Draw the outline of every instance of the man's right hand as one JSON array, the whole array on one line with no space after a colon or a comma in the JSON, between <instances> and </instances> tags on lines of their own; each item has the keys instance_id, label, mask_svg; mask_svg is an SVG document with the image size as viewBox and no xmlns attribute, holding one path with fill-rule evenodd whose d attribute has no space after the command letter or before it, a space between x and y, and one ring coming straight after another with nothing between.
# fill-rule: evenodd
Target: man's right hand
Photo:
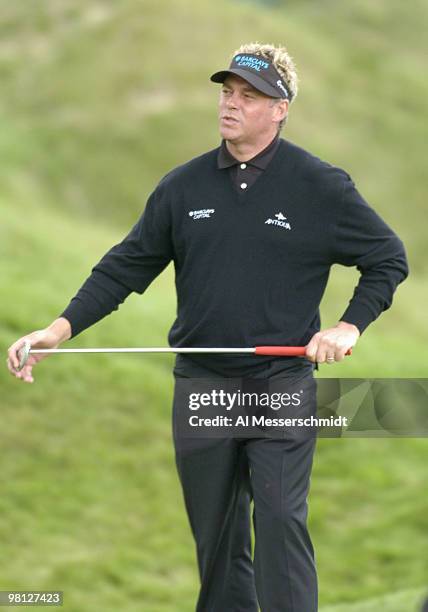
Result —
<instances>
[{"instance_id":1,"label":"man's right hand","mask_svg":"<svg viewBox=\"0 0 428 612\"><path fill-rule=\"evenodd\" d=\"M63 318L59 318L48 327L44 329L35 331L20 338L9 347L8 351L7 366L10 373L17 378L29 383L35 382L32 374L33 366L49 355L43 354L30 354L26 364L21 371L18 371L21 356L20 352L26 342L30 342L31 348L57 348L61 342L71 337L71 327L68 321Z\"/></svg>"}]
</instances>

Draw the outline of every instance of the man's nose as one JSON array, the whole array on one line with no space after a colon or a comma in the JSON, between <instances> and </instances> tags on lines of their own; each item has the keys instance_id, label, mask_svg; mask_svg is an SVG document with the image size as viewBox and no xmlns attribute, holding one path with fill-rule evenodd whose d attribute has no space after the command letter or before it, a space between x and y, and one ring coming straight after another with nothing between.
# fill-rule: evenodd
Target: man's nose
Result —
<instances>
[{"instance_id":1,"label":"man's nose","mask_svg":"<svg viewBox=\"0 0 428 612\"><path fill-rule=\"evenodd\" d=\"M235 92L231 94L230 95L226 101L226 106L229 108L237 108L238 102L238 98Z\"/></svg>"}]
</instances>

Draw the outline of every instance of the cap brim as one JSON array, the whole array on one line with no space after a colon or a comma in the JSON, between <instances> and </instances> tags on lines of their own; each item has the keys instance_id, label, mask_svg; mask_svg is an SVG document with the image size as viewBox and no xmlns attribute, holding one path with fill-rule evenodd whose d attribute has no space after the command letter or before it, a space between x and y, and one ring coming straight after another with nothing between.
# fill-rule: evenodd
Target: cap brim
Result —
<instances>
[{"instance_id":1,"label":"cap brim","mask_svg":"<svg viewBox=\"0 0 428 612\"><path fill-rule=\"evenodd\" d=\"M246 70L234 69L229 69L214 73L210 78L211 81L218 83L223 83L229 74L234 74L240 77L246 81L256 89L268 96L276 98L280 98L281 96L279 92L260 77Z\"/></svg>"}]
</instances>

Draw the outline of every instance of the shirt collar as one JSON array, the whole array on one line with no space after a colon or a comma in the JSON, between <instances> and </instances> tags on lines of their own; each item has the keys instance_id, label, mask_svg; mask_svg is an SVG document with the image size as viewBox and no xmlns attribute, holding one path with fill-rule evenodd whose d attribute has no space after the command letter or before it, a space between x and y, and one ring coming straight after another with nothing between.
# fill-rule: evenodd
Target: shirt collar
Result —
<instances>
[{"instance_id":1,"label":"shirt collar","mask_svg":"<svg viewBox=\"0 0 428 612\"><path fill-rule=\"evenodd\" d=\"M279 144L279 135L278 133L268 146L251 159L245 162L247 164L263 170L265 170L274 155ZM223 139L220 146L217 158L217 167L221 169L227 168L242 163L232 155L227 148L225 140Z\"/></svg>"}]
</instances>

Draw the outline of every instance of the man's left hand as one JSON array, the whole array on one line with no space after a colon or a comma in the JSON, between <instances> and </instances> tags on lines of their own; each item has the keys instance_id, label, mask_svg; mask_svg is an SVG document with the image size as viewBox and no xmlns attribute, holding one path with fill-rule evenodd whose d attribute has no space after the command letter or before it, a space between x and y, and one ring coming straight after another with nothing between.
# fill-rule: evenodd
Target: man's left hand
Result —
<instances>
[{"instance_id":1,"label":"man's left hand","mask_svg":"<svg viewBox=\"0 0 428 612\"><path fill-rule=\"evenodd\" d=\"M355 345L360 335L358 328L355 325L340 321L336 326L317 333L311 338L306 350L306 356L310 361L320 363L332 363L343 360L347 351Z\"/></svg>"}]
</instances>

